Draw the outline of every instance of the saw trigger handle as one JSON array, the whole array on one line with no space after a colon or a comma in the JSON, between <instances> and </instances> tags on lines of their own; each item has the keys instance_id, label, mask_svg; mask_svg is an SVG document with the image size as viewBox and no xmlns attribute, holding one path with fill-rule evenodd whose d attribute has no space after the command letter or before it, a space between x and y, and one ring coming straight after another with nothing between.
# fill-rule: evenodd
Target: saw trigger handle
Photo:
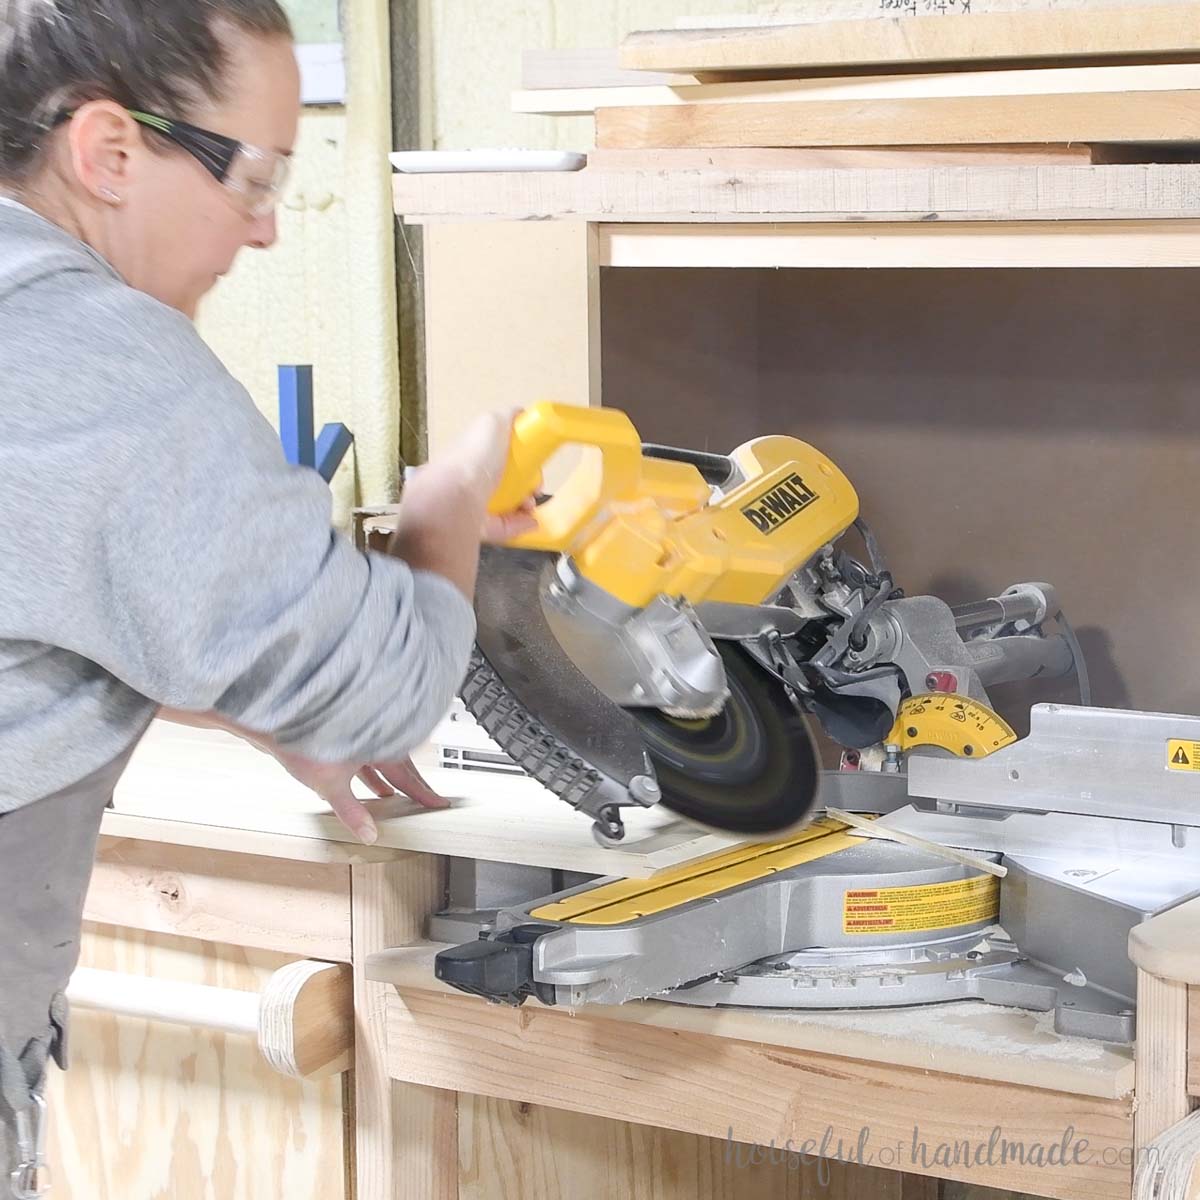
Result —
<instances>
[{"instance_id":1,"label":"saw trigger handle","mask_svg":"<svg viewBox=\"0 0 1200 1200\"><path fill-rule=\"evenodd\" d=\"M575 444L600 450L599 476L587 490L576 487L562 490L537 508L538 529L513 540L512 545L532 549L557 550L566 548L575 534L585 526L605 500L637 492L642 471L641 439L628 416L619 410L540 402L521 412L514 421L507 466L488 507L495 514L512 511L537 490L545 465L558 450Z\"/></svg>"}]
</instances>

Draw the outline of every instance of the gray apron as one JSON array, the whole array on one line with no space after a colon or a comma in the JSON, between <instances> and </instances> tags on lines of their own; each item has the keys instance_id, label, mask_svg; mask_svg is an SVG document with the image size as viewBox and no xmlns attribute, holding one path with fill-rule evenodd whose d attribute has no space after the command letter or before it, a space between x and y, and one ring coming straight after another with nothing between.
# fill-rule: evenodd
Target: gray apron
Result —
<instances>
[{"instance_id":1,"label":"gray apron","mask_svg":"<svg viewBox=\"0 0 1200 1200\"><path fill-rule=\"evenodd\" d=\"M23 1200L40 1195L49 1182L41 1160L45 1131L45 1106L42 1094L48 1057L65 1069L67 1012L65 988L79 956L83 904L93 864L101 817L130 754L126 753L80 783L14 811L0 814L0 1198Z\"/></svg>"}]
</instances>

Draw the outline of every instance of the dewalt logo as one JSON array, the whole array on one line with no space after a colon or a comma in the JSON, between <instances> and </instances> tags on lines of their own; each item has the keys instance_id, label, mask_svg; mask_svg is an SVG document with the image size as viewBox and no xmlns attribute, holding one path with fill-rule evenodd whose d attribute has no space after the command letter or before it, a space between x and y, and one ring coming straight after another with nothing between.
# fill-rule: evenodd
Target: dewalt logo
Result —
<instances>
[{"instance_id":1,"label":"dewalt logo","mask_svg":"<svg viewBox=\"0 0 1200 1200\"><path fill-rule=\"evenodd\" d=\"M798 474L794 473L741 509L743 515L762 533L769 535L813 502L819 498L818 494L811 490Z\"/></svg>"}]
</instances>

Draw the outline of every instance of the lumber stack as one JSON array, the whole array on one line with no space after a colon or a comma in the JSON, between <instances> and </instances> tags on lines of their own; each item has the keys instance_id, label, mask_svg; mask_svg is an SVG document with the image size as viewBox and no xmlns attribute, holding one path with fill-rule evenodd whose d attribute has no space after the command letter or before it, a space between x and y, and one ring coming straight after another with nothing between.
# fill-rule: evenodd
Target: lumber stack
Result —
<instances>
[{"instance_id":1,"label":"lumber stack","mask_svg":"<svg viewBox=\"0 0 1200 1200\"><path fill-rule=\"evenodd\" d=\"M799 169L807 167L1190 161L1200 145L1200 4L887 17L869 20L651 31L633 34L611 51L536 52L526 57L522 89L513 95L519 112L594 115L597 147L588 170L706 166Z\"/></svg>"}]
</instances>

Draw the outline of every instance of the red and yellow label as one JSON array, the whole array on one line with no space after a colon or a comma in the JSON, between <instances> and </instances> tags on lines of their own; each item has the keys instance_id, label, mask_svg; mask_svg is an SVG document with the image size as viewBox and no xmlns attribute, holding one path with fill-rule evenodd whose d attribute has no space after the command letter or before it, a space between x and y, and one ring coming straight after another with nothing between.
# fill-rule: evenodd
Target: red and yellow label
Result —
<instances>
[{"instance_id":1,"label":"red and yellow label","mask_svg":"<svg viewBox=\"0 0 1200 1200\"><path fill-rule=\"evenodd\" d=\"M980 875L969 879L937 884L871 889L848 890L844 893L843 916L843 933L850 935L932 931L975 924L996 919L999 911L999 879L989 875Z\"/></svg>"}]
</instances>

